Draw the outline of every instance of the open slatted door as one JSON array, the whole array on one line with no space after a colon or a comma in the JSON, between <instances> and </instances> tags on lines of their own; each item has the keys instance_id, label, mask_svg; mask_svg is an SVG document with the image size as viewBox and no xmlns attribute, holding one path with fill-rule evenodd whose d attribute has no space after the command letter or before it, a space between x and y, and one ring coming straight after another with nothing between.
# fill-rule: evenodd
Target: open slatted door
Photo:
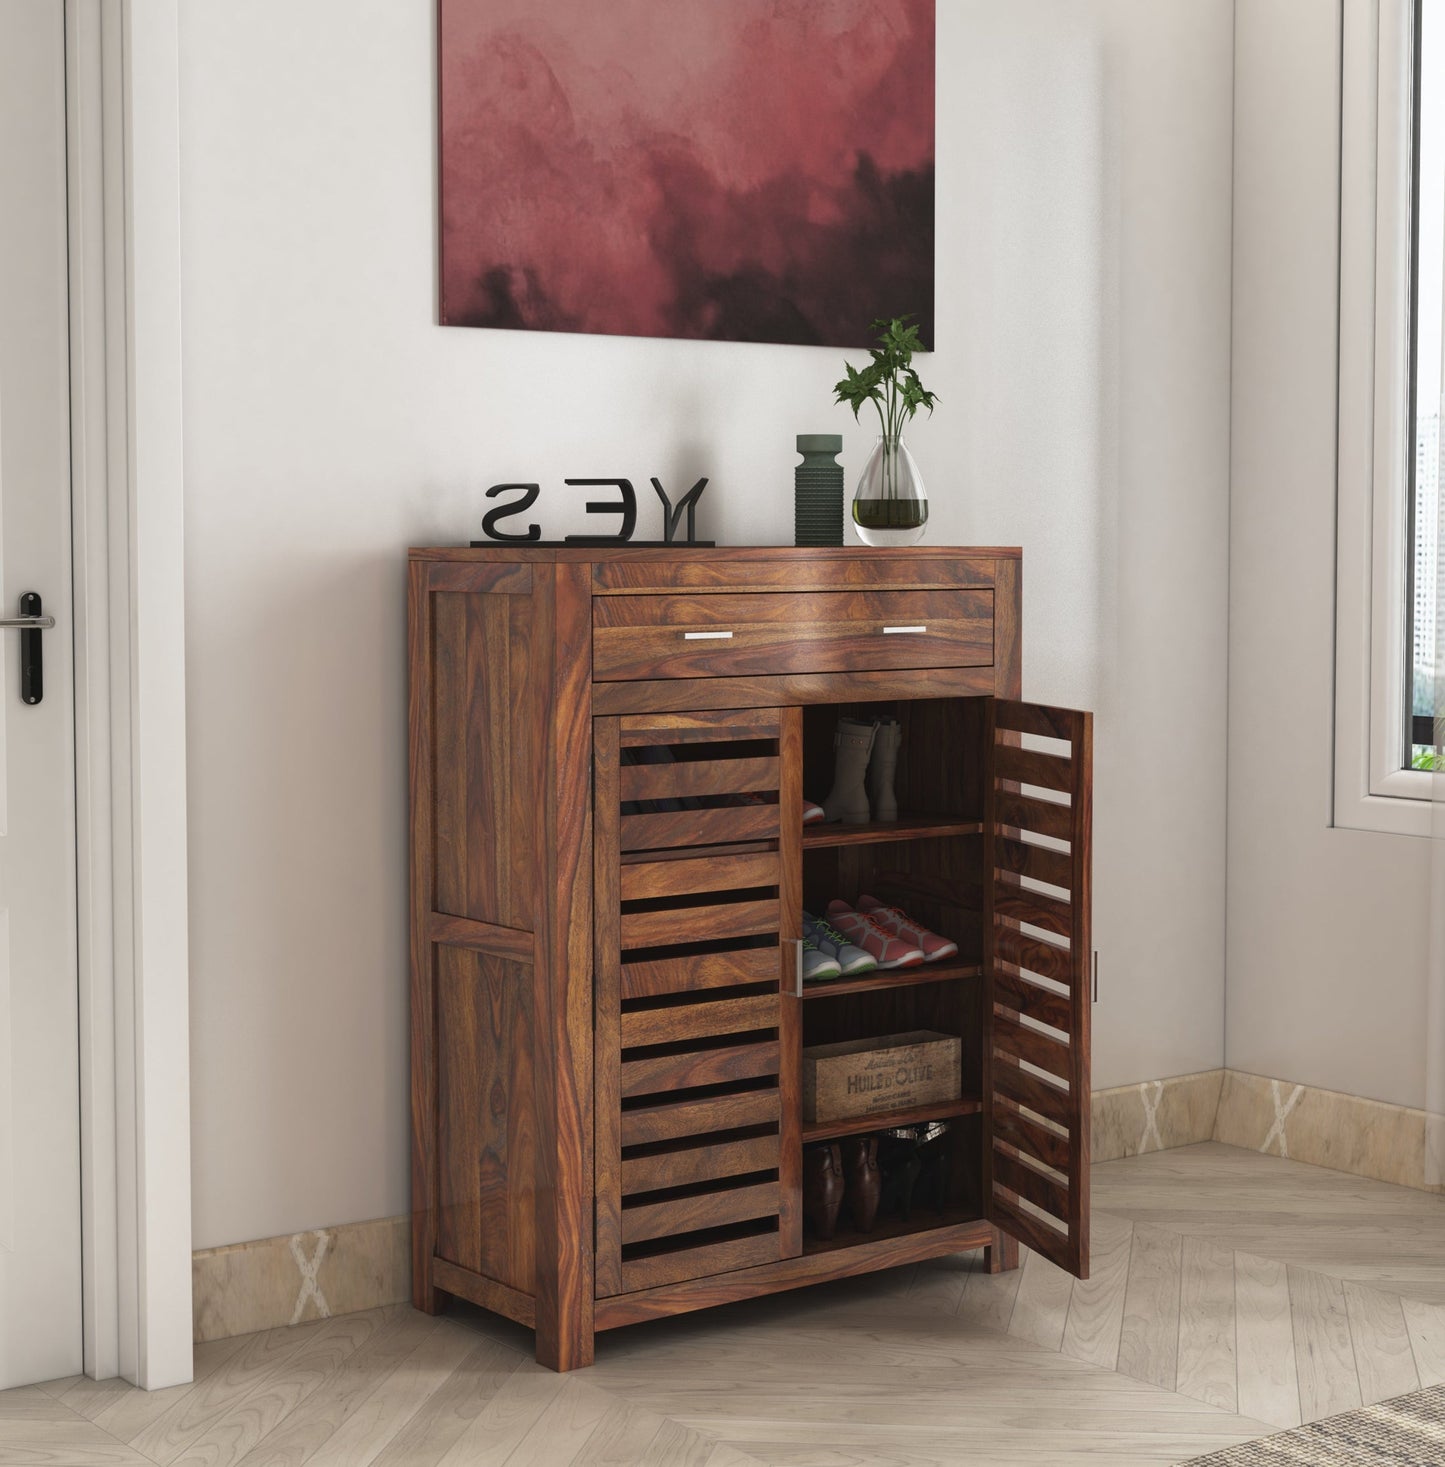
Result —
<instances>
[{"instance_id":1,"label":"open slatted door","mask_svg":"<svg viewBox=\"0 0 1445 1467\"><path fill-rule=\"evenodd\" d=\"M985 1211L996 1226L1077 1277L1088 1277L1089 1196L1092 723L1091 714L991 698L986 717L984 856L984 933L987 1039L984 1047Z\"/></svg>"},{"instance_id":2,"label":"open slatted door","mask_svg":"<svg viewBox=\"0 0 1445 1467\"><path fill-rule=\"evenodd\" d=\"M801 720L797 709L740 710L595 719L595 1013L596 1281L599 1298L793 1257L801 1250L798 1003L781 947L799 928Z\"/></svg>"}]
</instances>

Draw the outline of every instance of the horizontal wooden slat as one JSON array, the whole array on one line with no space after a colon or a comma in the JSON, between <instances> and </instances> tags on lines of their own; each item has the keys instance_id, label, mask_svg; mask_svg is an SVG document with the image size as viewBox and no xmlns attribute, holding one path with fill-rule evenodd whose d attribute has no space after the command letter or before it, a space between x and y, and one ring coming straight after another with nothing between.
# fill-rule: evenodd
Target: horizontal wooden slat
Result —
<instances>
[{"instance_id":1,"label":"horizontal wooden slat","mask_svg":"<svg viewBox=\"0 0 1445 1467\"><path fill-rule=\"evenodd\" d=\"M992 1020L992 1032L995 1051L1002 1051L1046 1071L1064 1081L1070 1078L1071 1052L1069 1045L996 1013Z\"/></svg>"},{"instance_id":2,"label":"horizontal wooden slat","mask_svg":"<svg viewBox=\"0 0 1445 1467\"><path fill-rule=\"evenodd\" d=\"M1000 729L1070 741L1079 738L1084 714L1074 710L1020 702L1008 699L998 699L995 705L995 726Z\"/></svg>"},{"instance_id":3,"label":"horizontal wooden slat","mask_svg":"<svg viewBox=\"0 0 1445 1467\"><path fill-rule=\"evenodd\" d=\"M625 999L660 996L673 993L708 990L766 981L780 981L782 956L776 946L743 949L733 952L714 953L623 964L621 968L621 997Z\"/></svg>"},{"instance_id":4,"label":"horizontal wooden slat","mask_svg":"<svg viewBox=\"0 0 1445 1467\"><path fill-rule=\"evenodd\" d=\"M643 713L624 716L620 721L620 742L622 747L635 747L656 744L672 744L777 738L780 730L780 717L774 708L746 708L707 712Z\"/></svg>"},{"instance_id":5,"label":"horizontal wooden slat","mask_svg":"<svg viewBox=\"0 0 1445 1467\"><path fill-rule=\"evenodd\" d=\"M774 1180L742 1187L722 1188L682 1198L623 1208L621 1241L626 1244L704 1230L776 1215L779 1209L779 1184Z\"/></svg>"},{"instance_id":6,"label":"horizontal wooden slat","mask_svg":"<svg viewBox=\"0 0 1445 1467\"><path fill-rule=\"evenodd\" d=\"M622 1111L620 1144L625 1147L656 1143L777 1122L780 1116L780 1092L774 1087L698 1100L672 1100Z\"/></svg>"},{"instance_id":7,"label":"horizontal wooden slat","mask_svg":"<svg viewBox=\"0 0 1445 1467\"><path fill-rule=\"evenodd\" d=\"M1060 983L1067 984L1073 980L1074 956L1067 946L1027 935L1013 928L1000 926L995 935L995 952L1000 960L1039 974Z\"/></svg>"},{"instance_id":8,"label":"horizontal wooden slat","mask_svg":"<svg viewBox=\"0 0 1445 1467\"><path fill-rule=\"evenodd\" d=\"M621 1190L623 1195L696 1184L778 1168L780 1143L778 1135L772 1134L722 1142L714 1142L624 1159L621 1166Z\"/></svg>"},{"instance_id":9,"label":"horizontal wooden slat","mask_svg":"<svg viewBox=\"0 0 1445 1467\"><path fill-rule=\"evenodd\" d=\"M995 820L999 826L1013 827L1064 841L1070 840L1074 815L1070 805L1007 791L998 791L995 800Z\"/></svg>"},{"instance_id":10,"label":"horizontal wooden slat","mask_svg":"<svg viewBox=\"0 0 1445 1467\"><path fill-rule=\"evenodd\" d=\"M992 1161L994 1182L1046 1211L1065 1223L1068 1217L1068 1188L1032 1169L1016 1158L995 1147Z\"/></svg>"},{"instance_id":11,"label":"horizontal wooden slat","mask_svg":"<svg viewBox=\"0 0 1445 1467\"><path fill-rule=\"evenodd\" d=\"M771 1231L761 1234L658 1253L645 1258L624 1262L622 1266L622 1293L698 1278L702 1278L775 1260L780 1256L779 1233Z\"/></svg>"},{"instance_id":12,"label":"horizontal wooden slat","mask_svg":"<svg viewBox=\"0 0 1445 1467\"><path fill-rule=\"evenodd\" d=\"M621 1066L621 1096L625 1098L778 1074L779 1067L779 1043L775 1040L764 1040L749 1044L703 1049L626 1061Z\"/></svg>"},{"instance_id":13,"label":"horizontal wooden slat","mask_svg":"<svg viewBox=\"0 0 1445 1467\"><path fill-rule=\"evenodd\" d=\"M998 868L1055 886L1067 889L1072 879L1072 867L1069 855L1040 846L1009 839L999 839L994 842L995 858Z\"/></svg>"},{"instance_id":14,"label":"horizontal wooden slat","mask_svg":"<svg viewBox=\"0 0 1445 1467\"><path fill-rule=\"evenodd\" d=\"M994 750L996 776L1000 779L1017 781L1024 784L1067 792L1073 789L1074 773L1072 762L1059 756L1002 745Z\"/></svg>"},{"instance_id":15,"label":"horizontal wooden slat","mask_svg":"<svg viewBox=\"0 0 1445 1467\"><path fill-rule=\"evenodd\" d=\"M620 869L620 896L623 901L777 885L779 862L778 853L765 851L738 855L696 857L679 860L655 861L623 865Z\"/></svg>"},{"instance_id":16,"label":"horizontal wooden slat","mask_svg":"<svg viewBox=\"0 0 1445 1467\"><path fill-rule=\"evenodd\" d=\"M623 951L679 943L726 940L777 933L779 926L779 904L776 897L750 901L720 903L637 912L623 912L620 918L620 945Z\"/></svg>"},{"instance_id":17,"label":"horizontal wooden slat","mask_svg":"<svg viewBox=\"0 0 1445 1467\"><path fill-rule=\"evenodd\" d=\"M992 1211L993 1221L1003 1230L1031 1249L1047 1258L1057 1258L1061 1247L1070 1250L1070 1258L1077 1247L1076 1240L1066 1241L1064 1233L1049 1226L1041 1219L995 1192ZM1078 1277L1088 1278L1087 1259L1080 1259Z\"/></svg>"},{"instance_id":18,"label":"horizontal wooden slat","mask_svg":"<svg viewBox=\"0 0 1445 1467\"><path fill-rule=\"evenodd\" d=\"M428 935L432 942L445 946L463 947L526 964L534 963L535 956L535 938L532 932L447 914L433 912L430 917Z\"/></svg>"},{"instance_id":19,"label":"horizontal wooden slat","mask_svg":"<svg viewBox=\"0 0 1445 1467\"><path fill-rule=\"evenodd\" d=\"M620 818L620 851L630 851L669 847L700 846L763 839L776 839L779 831L778 805L774 804L752 804L708 809L624 816Z\"/></svg>"},{"instance_id":20,"label":"horizontal wooden slat","mask_svg":"<svg viewBox=\"0 0 1445 1467\"><path fill-rule=\"evenodd\" d=\"M1069 901L1025 887L1013 876L996 877L994 895L994 909L996 917L1009 918L1061 936L1070 936L1072 931L1072 909Z\"/></svg>"},{"instance_id":21,"label":"horizontal wooden slat","mask_svg":"<svg viewBox=\"0 0 1445 1467\"><path fill-rule=\"evenodd\" d=\"M803 704L887 701L917 697L918 680L914 672L890 668L882 671L842 673L807 672L751 677L705 677L625 681L593 684L592 699L594 717L659 709L697 709L724 708L743 702L774 708ZM995 674L991 664L986 666L930 669L928 683L930 695L935 698L989 696L995 689Z\"/></svg>"},{"instance_id":22,"label":"horizontal wooden slat","mask_svg":"<svg viewBox=\"0 0 1445 1467\"><path fill-rule=\"evenodd\" d=\"M1035 1120L1000 1102L995 1104L993 1111L993 1130L995 1138L1033 1156L1045 1164L1063 1172L1068 1170L1070 1155L1068 1139L1053 1132Z\"/></svg>"},{"instance_id":23,"label":"horizontal wooden slat","mask_svg":"<svg viewBox=\"0 0 1445 1467\"><path fill-rule=\"evenodd\" d=\"M1066 1128L1071 1128L1072 1114L1071 1098L1068 1091L1051 1084L1011 1063L996 1059L992 1066L992 1080L994 1092Z\"/></svg>"},{"instance_id":24,"label":"horizontal wooden slat","mask_svg":"<svg viewBox=\"0 0 1445 1467\"><path fill-rule=\"evenodd\" d=\"M434 1257L431 1264L432 1281L437 1288L508 1318L528 1328L535 1328L535 1300L533 1296L514 1289L500 1282L439 1257Z\"/></svg>"},{"instance_id":25,"label":"horizontal wooden slat","mask_svg":"<svg viewBox=\"0 0 1445 1467\"><path fill-rule=\"evenodd\" d=\"M779 786L777 757L690 760L665 763L624 765L620 769L620 799L625 800L654 800L773 791Z\"/></svg>"},{"instance_id":26,"label":"horizontal wooden slat","mask_svg":"<svg viewBox=\"0 0 1445 1467\"><path fill-rule=\"evenodd\" d=\"M1000 968L994 974L993 996L995 1001L1031 1018L1066 1033L1070 1031L1072 1012L1070 1003L1067 998L1030 981L1022 975Z\"/></svg>"},{"instance_id":27,"label":"horizontal wooden slat","mask_svg":"<svg viewBox=\"0 0 1445 1467\"><path fill-rule=\"evenodd\" d=\"M780 1011L780 998L777 990L759 995L625 1012L621 1015L621 1042L623 1047L679 1042L705 1036L716 1036L778 1026Z\"/></svg>"}]
</instances>

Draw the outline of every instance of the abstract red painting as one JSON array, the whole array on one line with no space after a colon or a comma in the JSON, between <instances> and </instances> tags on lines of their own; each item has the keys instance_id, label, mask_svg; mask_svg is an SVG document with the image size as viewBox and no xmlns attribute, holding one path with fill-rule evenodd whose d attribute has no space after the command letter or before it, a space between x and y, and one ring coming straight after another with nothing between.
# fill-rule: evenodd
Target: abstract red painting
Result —
<instances>
[{"instance_id":1,"label":"abstract red painting","mask_svg":"<svg viewBox=\"0 0 1445 1467\"><path fill-rule=\"evenodd\" d=\"M860 346L875 318L914 312L931 347L934 292L934 136L935 0L439 0L441 317L444 324L570 332Z\"/></svg>"}]
</instances>

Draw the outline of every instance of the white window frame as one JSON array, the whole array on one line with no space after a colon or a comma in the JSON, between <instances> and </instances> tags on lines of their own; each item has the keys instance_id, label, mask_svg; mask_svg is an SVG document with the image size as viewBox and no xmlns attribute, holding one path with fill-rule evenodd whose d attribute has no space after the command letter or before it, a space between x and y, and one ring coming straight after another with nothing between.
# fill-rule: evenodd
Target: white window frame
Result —
<instances>
[{"instance_id":1,"label":"white window frame","mask_svg":"<svg viewBox=\"0 0 1445 1467\"><path fill-rule=\"evenodd\" d=\"M1411 543L1406 488L1410 465L1408 268L1411 222L1412 0L1354 0L1343 7L1341 86L1338 475L1334 825L1421 837L1430 835L1432 774L1399 767L1406 740L1406 674L1408 558Z\"/></svg>"}]
</instances>

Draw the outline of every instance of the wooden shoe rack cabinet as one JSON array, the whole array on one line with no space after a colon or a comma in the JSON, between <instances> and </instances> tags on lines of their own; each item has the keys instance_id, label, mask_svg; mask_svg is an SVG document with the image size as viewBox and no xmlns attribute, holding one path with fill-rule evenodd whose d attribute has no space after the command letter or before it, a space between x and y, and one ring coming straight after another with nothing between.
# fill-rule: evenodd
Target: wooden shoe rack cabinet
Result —
<instances>
[{"instance_id":1,"label":"wooden shoe rack cabinet","mask_svg":"<svg viewBox=\"0 0 1445 1467\"><path fill-rule=\"evenodd\" d=\"M411 1024L414 1302L429 1312L460 1296L536 1329L537 1359L559 1370L590 1363L595 1331L981 1246L993 1271L1017 1266L1019 1240L1082 1278L1088 1261L1091 716L1021 702L1020 552L1008 549L498 547L410 552ZM800 1203L804 1145L934 1116L951 1120L947 1202L822 1242L805 1234ZM804 1124L801 1102L801 1047L921 1029L962 1036L962 1096L887 1117ZM867 890L960 944L946 963L800 988L800 913ZM842 713L901 721L897 823L802 827L801 800L829 790L833 731Z\"/></svg>"}]
</instances>

